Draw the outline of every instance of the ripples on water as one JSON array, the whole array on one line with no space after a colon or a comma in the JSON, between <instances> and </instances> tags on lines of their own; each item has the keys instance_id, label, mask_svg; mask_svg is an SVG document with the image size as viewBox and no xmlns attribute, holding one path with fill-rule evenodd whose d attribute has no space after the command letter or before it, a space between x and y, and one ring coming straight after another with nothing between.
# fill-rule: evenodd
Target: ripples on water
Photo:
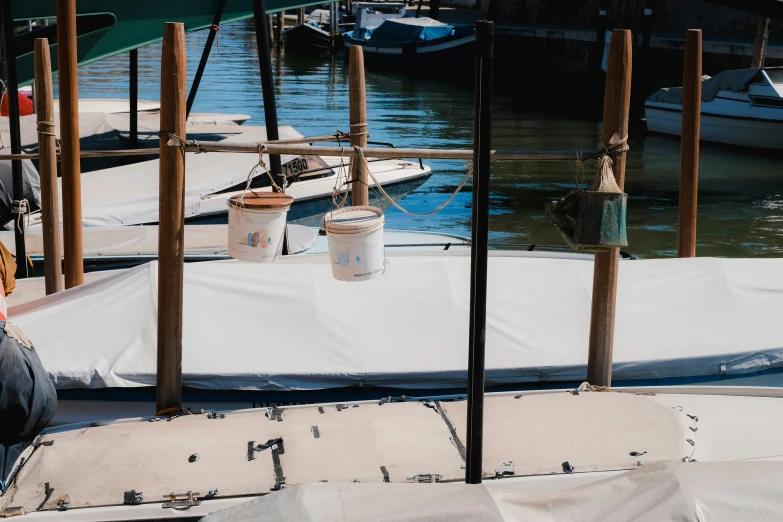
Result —
<instances>
[{"instance_id":1,"label":"ripples on water","mask_svg":"<svg viewBox=\"0 0 783 522\"><path fill-rule=\"evenodd\" d=\"M783 176L780 158L749 155L704 146L701 151L698 235L698 254L704 256L776 256L783 253ZM370 71L366 71L368 120L371 139L406 147L453 148L472 146L473 102L471 91L443 83ZM629 252L645 257L676 256L677 203L680 142L652 136L642 140L631 138L627 164L626 190L629 194L628 215ZM497 248L511 248L533 244L563 245L562 239L543 213L545 201L564 195L572 188L576 177L576 163L498 162L492 166L491 241ZM273 61L279 121L283 125L291 125L304 135L320 135L348 129L348 75L344 60L283 55ZM264 117L255 41L250 22L221 25L218 49L214 47L193 108L198 112L247 113L253 118L247 124L263 125ZM535 104L497 96L493 105L493 148L538 150L553 149L593 150L599 138L598 122L554 117ZM410 217L390 208L386 217L389 228L420 229L469 235L471 194L468 186L443 212L426 218ZM81 68L78 91L82 97L128 97L127 53ZM414 212L424 212L437 206L456 188L467 167L460 161L429 160L435 174L426 183L402 200L402 205ZM141 99L159 99L159 45L139 50L139 94ZM188 73L192 80L206 37L206 31L188 34ZM595 166L587 165L588 177Z\"/></svg>"}]
</instances>

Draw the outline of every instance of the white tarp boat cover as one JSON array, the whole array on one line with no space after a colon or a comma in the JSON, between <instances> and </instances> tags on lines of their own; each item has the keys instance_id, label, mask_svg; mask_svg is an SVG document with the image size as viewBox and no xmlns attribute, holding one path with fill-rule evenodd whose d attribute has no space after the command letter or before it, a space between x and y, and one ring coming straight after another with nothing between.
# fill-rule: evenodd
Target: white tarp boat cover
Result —
<instances>
[{"instance_id":1,"label":"white tarp boat cover","mask_svg":"<svg viewBox=\"0 0 783 522\"><path fill-rule=\"evenodd\" d=\"M463 387L466 381L470 258L464 252L388 254L384 276L358 285L333 280L328 256L289 257L271 265L221 261L185 265L183 384L194 388L270 390L315 389L360 385L429 388ZM614 354L614 383L643 379L736 377L783 366L783 259L682 259L627 261L620 263ZM11 308L9 318L30 336L57 388L154 386L156 380L157 264L152 263L112 275L94 283ZM591 258L541 258L497 253L489 257L486 384L582 382L586 374L593 266Z\"/></svg>"},{"instance_id":2,"label":"white tarp boat cover","mask_svg":"<svg viewBox=\"0 0 783 522\"><path fill-rule=\"evenodd\" d=\"M783 464L775 462L681 463L648 466L600 481L561 491L541 493L529 491L524 480L489 481L478 485L458 483L428 485L416 484L315 483L296 486L207 516L201 522L262 522L266 521L353 522L376 520L403 522L447 520L456 522L567 521L597 522L620 521L736 521L740 520L771 521L779 520L783 509Z\"/></svg>"},{"instance_id":3,"label":"white tarp boat cover","mask_svg":"<svg viewBox=\"0 0 783 522\"><path fill-rule=\"evenodd\" d=\"M122 148L128 144L130 126L129 113L84 112L79 114L79 124L80 146L85 150L106 150ZM188 121L188 137L206 140L217 140L229 135L242 133L244 129L235 123L231 118L241 118L243 115L193 115ZM139 141L150 140L146 146L156 147L159 142L158 134L160 114L152 112L140 112L138 118ZM38 149L37 119L36 115L20 116L20 137L23 150L29 153ZM10 143L9 118L0 118L0 138L5 145ZM59 115L55 119L55 134L60 138Z\"/></svg>"},{"instance_id":4,"label":"white tarp boat cover","mask_svg":"<svg viewBox=\"0 0 783 522\"><path fill-rule=\"evenodd\" d=\"M154 223L158 222L159 172L159 159L122 166L81 174L83 226L90 227ZM185 188L185 217L192 217L200 214L199 205L202 196L216 193L244 182L250 170L259 161L256 154L188 154L186 161ZM258 142L266 139L266 133L264 128L242 126L243 133L228 138L223 142ZM280 139L290 139L303 137L291 127L280 127ZM294 157L282 155L283 162ZM264 161L269 165L268 155L264 155Z\"/></svg>"}]
</instances>

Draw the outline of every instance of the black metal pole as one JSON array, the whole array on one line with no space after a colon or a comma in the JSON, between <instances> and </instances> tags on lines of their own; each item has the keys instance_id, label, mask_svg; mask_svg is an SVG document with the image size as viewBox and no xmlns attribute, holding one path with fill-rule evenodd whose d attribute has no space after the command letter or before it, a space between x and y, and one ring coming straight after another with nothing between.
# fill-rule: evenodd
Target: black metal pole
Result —
<instances>
[{"instance_id":1,"label":"black metal pole","mask_svg":"<svg viewBox=\"0 0 783 522\"><path fill-rule=\"evenodd\" d=\"M14 41L14 28L10 0L2 0L2 21L3 45L5 53L6 79L9 113L9 125L12 154L21 154L20 119L19 108L15 42ZM20 214L14 214L14 220L16 259L17 265L16 278L28 278L28 270L24 230L24 216ZM14 207L18 205L24 199L23 186L23 173L21 160L12 160L12 174ZM21 212L21 208L17 206L17 210Z\"/></svg>"},{"instance_id":2,"label":"black metal pole","mask_svg":"<svg viewBox=\"0 0 783 522\"><path fill-rule=\"evenodd\" d=\"M130 148L134 149L138 148L138 50L134 49L130 51L129 72L129 93L130 103L129 107L130 123L130 129L129 133L130 141Z\"/></svg>"},{"instance_id":3,"label":"black metal pole","mask_svg":"<svg viewBox=\"0 0 783 522\"><path fill-rule=\"evenodd\" d=\"M205 45L188 97L186 107L186 118L189 117L208 58L210 54L213 43L218 32L226 0L218 0L218 4Z\"/></svg>"},{"instance_id":4,"label":"black metal pole","mask_svg":"<svg viewBox=\"0 0 783 522\"><path fill-rule=\"evenodd\" d=\"M261 79L267 140L279 140L279 134L272 71L270 40L270 28L267 22L268 18L265 7L265 0L253 0L254 20ZM285 188L285 179L282 175L280 155L270 155L270 170L278 185L284 192ZM283 255L287 255L288 250L287 232L283 241Z\"/></svg>"},{"instance_id":5,"label":"black metal pole","mask_svg":"<svg viewBox=\"0 0 783 522\"><path fill-rule=\"evenodd\" d=\"M474 103L475 107L474 130L473 185L471 265L470 310L467 419L466 471L465 482L471 484L477 484L482 482L483 420L486 320L489 200L491 133L492 67L493 58L494 24L490 21L482 20L477 22L476 43L476 61Z\"/></svg>"}]
</instances>

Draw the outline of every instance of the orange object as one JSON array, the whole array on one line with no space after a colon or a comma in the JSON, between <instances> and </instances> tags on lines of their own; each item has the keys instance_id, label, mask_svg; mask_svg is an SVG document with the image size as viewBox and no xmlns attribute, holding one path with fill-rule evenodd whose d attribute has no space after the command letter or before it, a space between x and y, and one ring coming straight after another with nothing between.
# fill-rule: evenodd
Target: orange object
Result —
<instances>
[{"instance_id":1,"label":"orange object","mask_svg":"<svg viewBox=\"0 0 783 522\"><path fill-rule=\"evenodd\" d=\"M34 114L33 103L31 99L21 93L18 93L20 116L25 116ZM9 117L8 97L7 92L3 97L0 106L0 116Z\"/></svg>"}]
</instances>

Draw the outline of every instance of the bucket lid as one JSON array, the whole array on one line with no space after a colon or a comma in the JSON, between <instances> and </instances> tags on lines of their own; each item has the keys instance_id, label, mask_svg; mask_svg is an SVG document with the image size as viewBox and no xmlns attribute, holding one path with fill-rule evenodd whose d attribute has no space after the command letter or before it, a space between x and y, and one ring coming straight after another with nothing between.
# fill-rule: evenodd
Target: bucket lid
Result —
<instances>
[{"instance_id":1,"label":"bucket lid","mask_svg":"<svg viewBox=\"0 0 783 522\"><path fill-rule=\"evenodd\" d=\"M228 202L229 206L261 210L268 209L284 209L289 207L293 202L294 198L288 195L279 193L245 193L244 196L240 194L232 196Z\"/></svg>"},{"instance_id":2,"label":"bucket lid","mask_svg":"<svg viewBox=\"0 0 783 522\"><path fill-rule=\"evenodd\" d=\"M383 211L375 207L367 206L361 206L359 207L349 207L336 210L327 214L324 219L325 228L327 232L338 233L349 233L362 231L384 225L384 219Z\"/></svg>"}]
</instances>

